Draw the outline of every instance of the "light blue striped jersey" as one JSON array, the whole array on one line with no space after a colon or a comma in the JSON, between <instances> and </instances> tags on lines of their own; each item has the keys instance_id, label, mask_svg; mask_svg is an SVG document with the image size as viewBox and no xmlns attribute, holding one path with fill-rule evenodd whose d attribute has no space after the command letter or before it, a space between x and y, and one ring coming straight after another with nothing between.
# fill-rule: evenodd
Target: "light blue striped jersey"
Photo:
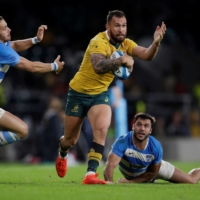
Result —
<instances>
[{"instance_id":1,"label":"light blue striped jersey","mask_svg":"<svg viewBox=\"0 0 200 200\"><path fill-rule=\"evenodd\" d=\"M154 138L153 136L149 136L148 138L148 142L145 149L144 150L140 150L135 147L133 143L132 137L133 131L131 131L124 135L120 136L114 143L112 146L112 153L116 154L117 156L121 157L121 160L119 164L119 169L126 179L132 179L143 173L147 170L148 166L152 164L157 164L161 162L162 161L163 151L162 147L159 141Z\"/></svg>"},{"instance_id":2,"label":"light blue striped jersey","mask_svg":"<svg viewBox=\"0 0 200 200\"><path fill-rule=\"evenodd\" d=\"M20 59L20 57L18 53L13 49L10 46L11 42L10 41L6 43L5 44L1 42L0 43L0 83L1 83L5 75L5 74L8 70L10 66L16 66L18 63Z\"/></svg>"}]
</instances>

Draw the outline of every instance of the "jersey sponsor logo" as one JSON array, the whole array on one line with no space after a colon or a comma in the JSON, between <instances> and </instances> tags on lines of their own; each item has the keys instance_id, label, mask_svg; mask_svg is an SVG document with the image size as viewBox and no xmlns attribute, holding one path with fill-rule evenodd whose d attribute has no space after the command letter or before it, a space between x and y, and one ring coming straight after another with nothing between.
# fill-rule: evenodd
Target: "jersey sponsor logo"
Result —
<instances>
[{"instance_id":1,"label":"jersey sponsor logo","mask_svg":"<svg viewBox=\"0 0 200 200\"><path fill-rule=\"evenodd\" d=\"M119 169L121 173L126 177L124 178L131 179L132 179L140 175L146 171L146 168L142 169L134 169L129 167L128 169L123 168L123 166L121 165L119 165Z\"/></svg>"},{"instance_id":2,"label":"jersey sponsor logo","mask_svg":"<svg viewBox=\"0 0 200 200\"><path fill-rule=\"evenodd\" d=\"M154 158L155 160L154 155L150 154L145 154L129 148L125 151L125 155L132 158L136 158L142 161L146 162L150 162L154 160Z\"/></svg>"},{"instance_id":3,"label":"jersey sponsor logo","mask_svg":"<svg viewBox=\"0 0 200 200\"><path fill-rule=\"evenodd\" d=\"M71 111L72 112L78 112L78 108L79 108L77 104Z\"/></svg>"},{"instance_id":4,"label":"jersey sponsor logo","mask_svg":"<svg viewBox=\"0 0 200 200\"><path fill-rule=\"evenodd\" d=\"M133 164L130 163L130 167L136 169L142 169L147 167L145 166Z\"/></svg>"}]
</instances>

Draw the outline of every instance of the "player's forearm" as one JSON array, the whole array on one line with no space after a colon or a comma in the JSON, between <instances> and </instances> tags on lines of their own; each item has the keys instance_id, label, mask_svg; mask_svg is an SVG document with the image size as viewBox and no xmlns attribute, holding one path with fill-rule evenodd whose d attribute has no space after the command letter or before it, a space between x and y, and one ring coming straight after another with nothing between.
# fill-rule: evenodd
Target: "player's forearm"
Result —
<instances>
[{"instance_id":1,"label":"player's forearm","mask_svg":"<svg viewBox=\"0 0 200 200\"><path fill-rule=\"evenodd\" d=\"M151 45L148 47L146 53L145 51L146 55L146 60L153 60L157 54L160 44L158 43L153 42L152 45Z\"/></svg>"},{"instance_id":2,"label":"player's forearm","mask_svg":"<svg viewBox=\"0 0 200 200\"><path fill-rule=\"evenodd\" d=\"M107 164L104 170L104 177L105 181L113 182L113 174L114 170L113 167L107 166Z\"/></svg>"},{"instance_id":3,"label":"player's forearm","mask_svg":"<svg viewBox=\"0 0 200 200\"><path fill-rule=\"evenodd\" d=\"M150 172L146 172L142 174L134 179L133 179L128 182L137 183L142 183L147 182L153 179L157 176L157 173Z\"/></svg>"},{"instance_id":4,"label":"player's forearm","mask_svg":"<svg viewBox=\"0 0 200 200\"><path fill-rule=\"evenodd\" d=\"M46 73L52 71L56 71L56 73L58 73L62 70L62 66L57 59L57 63L55 60L53 63L45 63L38 61L33 61L35 62L30 61L27 59L23 57L20 57L20 59L17 65L16 64L16 68L19 68L17 69L28 71L32 73ZM63 62L62 64L64 64Z\"/></svg>"},{"instance_id":5,"label":"player's forearm","mask_svg":"<svg viewBox=\"0 0 200 200\"><path fill-rule=\"evenodd\" d=\"M14 50L18 52L20 52L26 50L32 46L33 45L32 40L32 38L28 38L30 39L20 40L13 41L11 45Z\"/></svg>"},{"instance_id":6,"label":"player's forearm","mask_svg":"<svg viewBox=\"0 0 200 200\"><path fill-rule=\"evenodd\" d=\"M34 61L36 62L33 62L33 70L32 68L33 71L31 72L36 73L46 73L52 71L52 68L50 63L43 63L38 61Z\"/></svg>"},{"instance_id":7,"label":"player's forearm","mask_svg":"<svg viewBox=\"0 0 200 200\"><path fill-rule=\"evenodd\" d=\"M32 73L46 73L52 71L52 67L50 63L44 63L37 61L33 62L30 61L26 62L19 62L16 66L17 68L22 70L31 72Z\"/></svg>"}]
</instances>

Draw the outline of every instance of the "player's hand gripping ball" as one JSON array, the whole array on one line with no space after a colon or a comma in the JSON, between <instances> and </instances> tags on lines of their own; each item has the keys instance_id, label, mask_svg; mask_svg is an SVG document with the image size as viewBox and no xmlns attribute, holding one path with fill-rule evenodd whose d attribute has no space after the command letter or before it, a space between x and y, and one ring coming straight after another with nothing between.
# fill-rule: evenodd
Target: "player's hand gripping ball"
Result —
<instances>
[{"instance_id":1,"label":"player's hand gripping ball","mask_svg":"<svg viewBox=\"0 0 200 200\"><path fill-rule=\"evenodd\" d=\"M112 71L116 78L117 77L119 79L123 80L127 79L130 75L130 69L124 66L121 66L117 69L119 70L113 71ZM122 56L123 56L123 52L119 50L115 50L117 51L114 51L111 55L110 59L113 59L118 58Z\"/></svg>"}]
</instances>

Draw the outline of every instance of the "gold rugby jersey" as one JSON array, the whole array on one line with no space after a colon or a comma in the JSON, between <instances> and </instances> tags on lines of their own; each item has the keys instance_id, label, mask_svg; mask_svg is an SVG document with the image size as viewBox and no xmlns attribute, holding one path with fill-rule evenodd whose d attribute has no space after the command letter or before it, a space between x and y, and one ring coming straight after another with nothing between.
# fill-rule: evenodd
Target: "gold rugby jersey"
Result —
<instances>
[{"instance_id":1,"label":"gold rugby jersey","mask_svg":"<svg viewBox=\"0 0 200 200\"><path fill-rule=\"evenodd\" d=\"M113 73L111 71L107 73L102 74L98 74L94 71L90 57L93 54L103 54L107 57L105 58L110 58L111 54L115 51L116 51L116 47L112 45L109 41L109 37L106 31L98 33L94 38L91 39L89 44L84 55L83 60L80 67L78 71L70 82L69 85L72 89L76 91L81 93L93 95L98 94L107 90L111 82L113 81L114 77ZM132 55L132 51L135 46L138 46L135 42L131 40L126 38L120 45L118 49L125 53L125 51L128 55Z\"/></svg>"}]
</instances>

